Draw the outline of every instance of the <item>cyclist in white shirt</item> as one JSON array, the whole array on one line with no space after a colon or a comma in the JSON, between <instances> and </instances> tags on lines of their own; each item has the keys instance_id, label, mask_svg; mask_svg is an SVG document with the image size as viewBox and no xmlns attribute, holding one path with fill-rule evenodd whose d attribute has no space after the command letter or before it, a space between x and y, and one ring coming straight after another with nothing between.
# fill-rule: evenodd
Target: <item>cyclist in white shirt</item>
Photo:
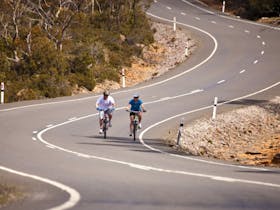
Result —
<instances>
[{"instance_id":1,"label":"cyclist in white shirt","mask_svg":"<svg viewBox=\"0 0 280 210\"><path fill-rule=\"evenodd\" d=\"M103 111L108 114L109 118L109 127L112 127L111 121L112 119L112 113L115 109L115 101L113 97L111 95L110 97L110 92L106 90L106 91L103 92L103 95L98 98L96 104L96 108L99 112L99 122L100 128L99 133L102 133L103 131L102 126L103 128L103 120L102 122L100 111Z\"/></svg>"}]
</instances>

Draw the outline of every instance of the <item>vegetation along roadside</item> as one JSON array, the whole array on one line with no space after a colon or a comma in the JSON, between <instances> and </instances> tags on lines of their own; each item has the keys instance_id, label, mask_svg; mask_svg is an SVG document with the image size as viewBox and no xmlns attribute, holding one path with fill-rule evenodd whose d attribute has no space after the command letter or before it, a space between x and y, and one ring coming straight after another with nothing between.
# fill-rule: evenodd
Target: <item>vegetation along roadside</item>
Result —
<instances>
[{"instance_id":1,"label":"vegetation along roadside","mask_svg":"<svg viewBox=\"0 0 280 210\"><path fill-rule=\"evenodd\" d=\"M97 84L102 82L106 79L119 82L120 69L131 65L133 57L142 57L142 48L154 42L153 33L148 20L145 15L145 9L148 5L148 1L132 0L109 1L103 0L63 0L59 1L55 0L40 1L34 0L1 0L0 5L0 81L4 81L6 86L6 93L5 102L12 102L22 100L49 98L71 95L75 88L84 87L91 91Z\"/></svg>"}]
</instances>

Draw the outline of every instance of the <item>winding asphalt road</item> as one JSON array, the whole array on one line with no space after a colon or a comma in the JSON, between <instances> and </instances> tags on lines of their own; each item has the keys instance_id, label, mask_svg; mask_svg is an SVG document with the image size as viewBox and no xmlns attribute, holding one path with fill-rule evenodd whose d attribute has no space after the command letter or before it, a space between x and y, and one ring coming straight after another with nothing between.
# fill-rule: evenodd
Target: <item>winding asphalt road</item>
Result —
<instances>
[{"instance_id":1,"label":"winding asphalt road","mask_svg":"<svg viewBox=\"0 0 280 210\"><path fill-rule=\"evenodd\" d=\"M96 209L132 210L210 209L280 209L280 169L243 166L226 162L179 154L164 145L161 140L168 131L179 123L183 116L186 122L204 116L211 116L212 103L215 96L219 97L218 113L249 104L257 104L280 94L280 76L279 65L280 33L279 29L225 16L202 6L197 1L173 0L156 0L147 13L154 19L172 24L173 16L177 17L178 27L189 29L200 43L194 55L186 62L161 77L134 87L113 92L118 107L114 115L113 127L109 131L109 138L105 140L98 135L97 115L94 106L97 96L93 95L70 97L41 101L32 101L1 105L0 110L0 146L1 174L2 180L13 181L25 191L31 193L23 200L3 209L48 209L59 210L68 209L91 210ZM148 110L144 117L143 128L139 134L139 140L134 143L128 135L128 115L123 109L134 92L140 93Z\"/></svg>"}]
</instances>

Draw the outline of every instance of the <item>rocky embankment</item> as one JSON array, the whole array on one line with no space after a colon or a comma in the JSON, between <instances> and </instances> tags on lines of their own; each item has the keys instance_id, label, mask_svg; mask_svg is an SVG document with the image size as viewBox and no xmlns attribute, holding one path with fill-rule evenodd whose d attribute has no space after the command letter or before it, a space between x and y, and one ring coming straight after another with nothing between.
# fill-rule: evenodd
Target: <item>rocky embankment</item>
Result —
<instances>
[{"instance_id":1,"label":"rocky embankment","mask_svg":"<svg viewBox=\"0 0 280 210\"><path fill-rule=\"evenodd\" d=\"M184 30L178 27L176 33L173 30L173 26L168 25L156 22L152 22L152 27L155 32L154 36L155 42L149 46L143 46L143 58L137 58L135 57L131 67L125 68L126 80L126 86L129 87L154 78L159 76L163 74L177 65L183 62L189 58L193 53L198 46L198 40L195 40L191 32L187 30ZM110 81L105 81L105 82L96 86L94 92L98 93L105 89L109 89L112 90L121 88L121 82L117 83ZM188 45L188 53L186 56L186 48Z\"/></svg>"},{"instance_id":2,"label":"rocky embankment","mask_svg":"<svg viewBox=\"0 0 280 210\"><path fill-rule=\"evenodd\" d=\"M180 149L190 154L216 158L225 160L236 161L242 164L251 165L260 165L280 167L280 97L276 97L275 99L263 103L242 108L218 115L216 120L206 119L199 119L188 125L183 130ZM174 138L168 140L170 145L175 143Z\"/></svg>"}]
</instances>

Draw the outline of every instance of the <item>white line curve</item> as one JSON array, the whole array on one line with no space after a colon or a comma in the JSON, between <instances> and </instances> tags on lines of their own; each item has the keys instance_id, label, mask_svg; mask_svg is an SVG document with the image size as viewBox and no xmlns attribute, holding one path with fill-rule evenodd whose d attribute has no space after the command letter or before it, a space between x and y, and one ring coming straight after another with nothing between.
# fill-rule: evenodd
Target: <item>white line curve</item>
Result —
<instances>
[{"instance_id":1,"label":"white line curve","mask_svg":"<svg viewBox=\"0 0 280 210\"><path fill-rule=\"evenodd\" d=\"M70 196L70 198L64 203L58 206L48 209L49 210L65 210L73 207L78 203L80 199L80 195L76 190L58 182L54 181L34 175L29 174L11 169L3 166L0 166L0 170L1 170L18 175L25 177L26 177L39 181L49 184L58 188L62 190L67 192Z\"/></svg>"}]
</instances>

